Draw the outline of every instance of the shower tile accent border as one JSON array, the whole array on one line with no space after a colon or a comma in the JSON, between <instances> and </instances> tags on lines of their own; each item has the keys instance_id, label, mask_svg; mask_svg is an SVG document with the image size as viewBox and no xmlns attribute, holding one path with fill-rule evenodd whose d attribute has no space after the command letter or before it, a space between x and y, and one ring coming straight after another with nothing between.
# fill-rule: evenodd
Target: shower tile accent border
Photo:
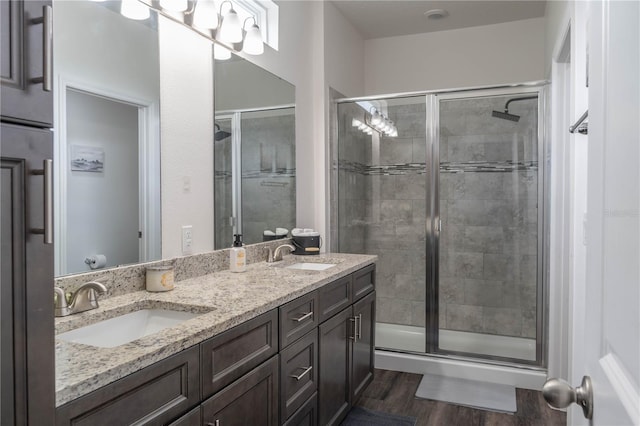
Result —
<instances>
[{"instance_id":1,"label":"shower tile accent border","mask_svg":"<svg viewBox=\"0 0 640 426\"><path fill-rule=\"evenodd\" d=\"M174 278L177 286L181 281L202 276L229 269L230 249L223 249L198 254L124 266L117 267L58 277L54 279L54 286L62 288L66 292L74 292L83 284L89 281L98 281L105 285L109 291L102 298L113 297L144 290L146 286L146 268L158 266L174 266ZM253 244L245 246L247 258L247 264L257 263L266 260L268 248L274 249L278 246L284 244L291 244L291 239L281 239L267 242Z\"/></svg>"}]
</instances>

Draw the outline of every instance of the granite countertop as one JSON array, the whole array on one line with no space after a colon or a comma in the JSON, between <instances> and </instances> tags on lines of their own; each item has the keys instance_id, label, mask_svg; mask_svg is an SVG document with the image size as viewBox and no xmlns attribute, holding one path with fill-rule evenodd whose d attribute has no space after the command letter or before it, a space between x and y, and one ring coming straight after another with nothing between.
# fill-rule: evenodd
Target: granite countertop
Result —
<instances>
[{"instance_id":1,"label":"granite countertop","mask_svg":"<svg viewBox=\"0 0 640 426\"><path fill-rule=\"evenodd\" d=\"M169 309L200 313L202 314L179 325L114 348L101 348L58 340L55 341L56 395L56 406L62 405L220 333L333 281L339 277L353 272L376 261L376 256L335 253L328 253L317 256L285 256L284 261L273 264L261 262L248 265L245 273L235 273L223 271L177 282L173 291L161 293L139 291L101 300L99 309L56 319L56 334L140 309ZM282 267L298 262L333 263L337 265L323 271L293 270Z\"/></svg>"}]
</instances>

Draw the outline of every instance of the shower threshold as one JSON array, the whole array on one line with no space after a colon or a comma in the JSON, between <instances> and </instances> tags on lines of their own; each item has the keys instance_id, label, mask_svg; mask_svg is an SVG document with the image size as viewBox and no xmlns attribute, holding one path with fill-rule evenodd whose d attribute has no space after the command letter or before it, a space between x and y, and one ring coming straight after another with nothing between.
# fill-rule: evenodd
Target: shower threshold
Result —
<instances>
[{"instance_id":1,"label":"shower threshold","mask_svg":"<svg viewBox=\"0 0 640 426\"><path fill-rule=\"evenodd\" d=\"M536 348L535 339L467 332L439 329L439 344L441 349L456 352L502 357L532 361L536 360ZM426 342L425 328L421 327L383 323L376 323L376 347L411 352L425 352Z\"/></svg>"}]
</instances>

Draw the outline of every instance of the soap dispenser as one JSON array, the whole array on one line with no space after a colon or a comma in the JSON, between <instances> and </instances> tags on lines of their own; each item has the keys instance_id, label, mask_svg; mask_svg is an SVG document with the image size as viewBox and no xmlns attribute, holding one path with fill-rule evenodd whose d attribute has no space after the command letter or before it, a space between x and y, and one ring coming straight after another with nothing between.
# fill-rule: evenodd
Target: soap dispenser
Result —
<instances>
[{"instance_id":1,"label":"soap dispenser","mask_svg":"<svg viewBox=\"0 0 640 426\"><path fill-rule=\"evenodd\" d=\"M246 271L246 251L243 246L241 234L234 234L234 239L233 246L230 251L230 270L233 272L242 272Z\"/></svg>"}]
</instances>

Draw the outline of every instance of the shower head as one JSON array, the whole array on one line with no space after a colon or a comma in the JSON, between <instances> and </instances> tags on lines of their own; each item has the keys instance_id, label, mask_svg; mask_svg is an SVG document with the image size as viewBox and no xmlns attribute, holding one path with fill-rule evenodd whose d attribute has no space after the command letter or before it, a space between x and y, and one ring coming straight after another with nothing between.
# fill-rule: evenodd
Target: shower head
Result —
<instances>
[{"instance_id":1,"label":"shower head","mask_svg":"<svg viewBox=\"0 0 640 426\"><path fill-rule=\"evenodd\" d=\"M518 122L520 120L520 116L508 113L508 110L505 110L504 112L492 110L492 116L494 117L512 121L514 122Z\"/></svg>"},{"instance_id":2,"label":"shower head","mask_svg":"<svg viewBox=\"0 0 640 426\"><path fill-rule=\"evenodd\" d=\"M217 142L225 139L231 135L232 134L228 132L221 129L219 125L216 123L214 123L216 130L214 134L214 140Z\"/></svg>"},{"instance_id":3,"label":"shower head","mask_svg":"<svg viewBox=\"0 0 640 426\"><path fill-rule=\"evenodd\" d=\"M505 104L504 108L504 112L492 110L492 116L494 117L516 122L520 121L520 116L514 114L510 114L508 111L510 102L515 102L533 99L537 99L539 97L536 95L532 96L526 96L513 98L508 100Z\"/></svg>"}]
</instances>

